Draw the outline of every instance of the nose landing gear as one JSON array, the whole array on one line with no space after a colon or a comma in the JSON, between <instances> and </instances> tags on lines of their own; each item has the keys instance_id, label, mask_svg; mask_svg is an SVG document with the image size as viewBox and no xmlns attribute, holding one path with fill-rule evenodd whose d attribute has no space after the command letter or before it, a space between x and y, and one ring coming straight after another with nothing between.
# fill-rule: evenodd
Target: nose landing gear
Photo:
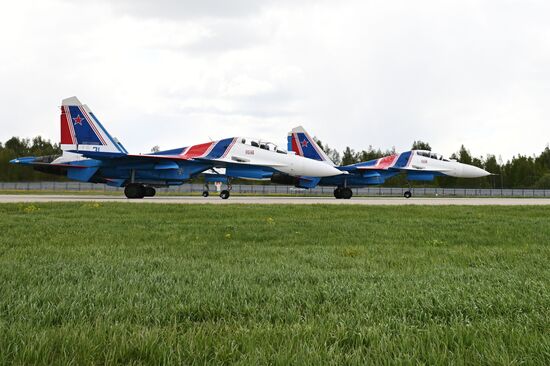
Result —
<instances>
[{"instance_id":1,"label":"nose landing gear","mask_svg":"<svg viewBox=\"0 0 550 366\"><path fill-rule=\"evenodd\" d=\"M219 195L222 199L228 199L230 196L230 192L232 189L232 187L230 183L228 183L227 188L227 189L221 191ZM210 185L206 184L204 186L204 191L202 192L202 196L206 198L207 197L209 197L209 186Z\"/></svg>"},{"instance_id":2,"label":"nose landing gear","mask_svg":"<svg viewBox=\"0 0 550 366\"><path fill-rule=\"evenodd\" d=\"M412 189L411 184L409 181L408 188L409 188L408 190L404 192L404 197L407 199L412 197Z\"/></svg>"}]
</instances>

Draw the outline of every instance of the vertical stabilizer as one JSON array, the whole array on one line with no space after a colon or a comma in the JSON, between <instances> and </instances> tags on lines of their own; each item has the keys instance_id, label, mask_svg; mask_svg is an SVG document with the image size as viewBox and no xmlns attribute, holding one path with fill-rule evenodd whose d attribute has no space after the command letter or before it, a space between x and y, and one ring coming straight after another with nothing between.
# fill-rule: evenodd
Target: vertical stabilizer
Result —
<instances>
[{"instance_id":1,"label":"vertical stabilizer","mask_svg":"<svg viewBox=\"0 0 550 366\"><path fill-rule=\"evenodd\" d=\"M62 150L70 150L91 151L127 153L126 149L115 139L111 136L88 107L84 105L75 97L62 100L60 123L61 135L61 146Z\"/></svg>"},{"instance_id":2,"label":"vertical stabilizer","mask_svg":"<svg viewBox=\"0 0 550 366\"><path fill-rule=\"evenodd\" d=\"M318 145L302 126L299 126L291 130L288 135L288 150L293 151L298 155L311 159L326 162L326 163L334 166L334 164L330 158L326 154Z\"/></svg>"}]
</instances>

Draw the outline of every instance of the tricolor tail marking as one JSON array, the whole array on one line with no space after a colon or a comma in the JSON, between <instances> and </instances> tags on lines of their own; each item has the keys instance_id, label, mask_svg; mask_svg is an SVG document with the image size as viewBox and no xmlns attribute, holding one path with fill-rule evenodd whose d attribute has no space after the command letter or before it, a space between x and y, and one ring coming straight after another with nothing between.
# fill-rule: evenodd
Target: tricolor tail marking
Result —
<instances>
[{"instance_id":1,"label":"tricolor tail marking","mask_svg":"<svg viewBox=\"0 0 550 366\"><path fill-rule=\"evenodd\" d=\"M107 143L100 132L94 124L92 119L84 109L82 106L62 106L61 121L61 144L95 145L107 145Z\"/></svg>"},{"instance_id":2,"label":"tricolor tail marking","mask_svg":"<svg viewBox=\"0 0 550 366\"><path fill-rule=\"evenodd\" d=\"M288 141L289 149L296 153L295 154L311 159L319 161L325 162L331 165L335 165L334 164L324 151L323 151L315 141L307 132L303 127L300 126L293 129L288 135Z\"/></svg>"}]
</instances>

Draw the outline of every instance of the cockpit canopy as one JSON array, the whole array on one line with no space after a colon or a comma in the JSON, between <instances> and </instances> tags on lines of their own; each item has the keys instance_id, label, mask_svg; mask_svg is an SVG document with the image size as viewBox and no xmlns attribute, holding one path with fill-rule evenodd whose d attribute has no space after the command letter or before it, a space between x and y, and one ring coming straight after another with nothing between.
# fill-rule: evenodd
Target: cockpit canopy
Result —
<instances>
[{"instance_id":1,"label":"cockpit canopy","mask_svg":"<svg viewBox=\"0 0 550 366\"><path fill-rule=\"evenodd\" d=\"M248 138L238 138L238 142L239 141L243 144L251 146L260 148L266 150L275 152L283 154L287 154L287 151L279 148L278 147L277 145L271 142L267 142L265 141Z\"/></svg>"},{"instance_id":2,"label":"cockpit canopy","mask_svg":"<svg viewBox=\"0 0 550 366\"><path fill-rule=\"evenodd\" d=\"M445 158L440 154L435 153L430 151L422 150L416 150L416 154L420 156L426 157L432 159L446 161L450 161L450 160Z\"/></svg>"}]
</instances>

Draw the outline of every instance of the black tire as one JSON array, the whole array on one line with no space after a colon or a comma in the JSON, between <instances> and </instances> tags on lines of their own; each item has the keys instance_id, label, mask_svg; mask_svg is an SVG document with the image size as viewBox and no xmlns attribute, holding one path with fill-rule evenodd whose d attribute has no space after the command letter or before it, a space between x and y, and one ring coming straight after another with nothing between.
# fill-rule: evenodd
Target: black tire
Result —
<instances>
[{"instance_id":1,"label":"black tire","mask_svg":"<svg viewBox=\"0 0 550 366\"><path fill-rule=\"evenodd\" d=\"M143 186L139 184L131 183L133 184L128 184L125 188L124 192L127 198L132 199L140 199L144 197L144 191L145 191Z\"/></svg>"},{"instance_id":2,"label":"black tire","mask_svg":"<svg viewBox=\"0 0 550 366\"><path fill-rule=\"evenodd\" d=\"M203 197L208 197L209 195L209 191L203 191L202 194Z\"/></svg>"},{"instance_id":3,"label":"black tire","mask_svg":"<svg viewBox=\"0 0 550 366\"><path fill-rule=\"evenodd\" d=\"M342 189L338 187L334 191L334 197L337 199L341 199L342 197Z\"/></svg>"},{"instance_id":4,"label":"black tire","mask_svg":"<svg viewBox=\"0 0 550 366\"><path fill-rule=\"evenodd\" d=\"M230 194L229 190L222 190L220 193L220 197L223 199L228 199L230 195Z\"/></svg>"},{"instance_id":5,"label":"black tire","mask_svg":"<svg viewBox=\"0 0 550 366\"><path fill-rule=\"evenodd\" d=\"M412 195L411 191L408 191L404 192L404 197L408 199L408 198L412 197Z\"/></svg>"},{"instance_id":6,"label":"black tire","mask_svg":"<svg viewBox=\"0 0 550 366\"><path fill-rule=\"evenodd\" d=\"M353 195L353 193L351 189L346 187L342 189L342 198L345 199L350 199Z\"/></svg>"},{"instance_id":7,"label":"black tire","mask_svg":"<svg viewBox=\"0 0 550 366\"><path fill-rule=\"evenodd\" d=\"M144 187L144 196L149 197L151 197L155 196L156 192L155 188L148 186L146 187Z\"/></svg>"}]
</instances>

